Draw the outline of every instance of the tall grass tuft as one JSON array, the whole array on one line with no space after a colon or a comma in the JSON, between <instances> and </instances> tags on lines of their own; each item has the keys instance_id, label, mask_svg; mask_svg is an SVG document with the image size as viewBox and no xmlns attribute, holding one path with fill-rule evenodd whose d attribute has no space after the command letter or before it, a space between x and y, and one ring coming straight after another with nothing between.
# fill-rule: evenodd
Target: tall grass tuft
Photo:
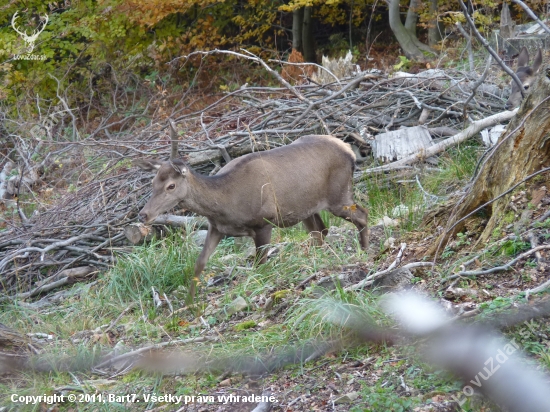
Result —
<instances>
[{"instance_id":1,"label":"tall grass tuft","mask_svg":"<svg viewBox=\"0 0 550 412\"><path fill-rule=\"evenodd\" d=\"M104 290L107 295L116 297L122 302L134 301L138 300L146 295L150 295L152 287L162 292L169 292L181 285L188 285L194 270L194 266L198 253L198 249L191 240L183 239L178 233L174 233L161 240L155 240L142 246L136 247L133 254L120 256L118 262L108 275L107 284Z\"/></svg>"},{"instance_id":2,"label":"tall grass tuft","mask_svg":"<svg viewBox=\"0 0 550 412\"><path fill-rule=\"evenodd\" d=\"M376 297L364 291L360 293L346 292L338 286L334 291L327 292L325 296L318 299L301 299L298 303L290 318L289 322L293 327L294 332L301 338L317 338L321 337L331 339L340 337L346 333L346 326L355 329L360 328L356 322L370 323L382 321L386 323L386 316L377 308Z\"/></svg>"}]
</instances>

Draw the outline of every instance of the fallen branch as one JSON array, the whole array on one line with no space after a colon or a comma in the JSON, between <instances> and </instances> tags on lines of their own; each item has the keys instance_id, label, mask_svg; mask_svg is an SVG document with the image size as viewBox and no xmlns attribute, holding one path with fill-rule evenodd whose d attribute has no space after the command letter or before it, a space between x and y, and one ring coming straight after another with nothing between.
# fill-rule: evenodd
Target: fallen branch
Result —
<instances>
[{"instance_id":1,"label":"fallen branch","mask_svg":"<svg viewBox=\"0 0 550 412\"><path fill-rule=\"evenodd\" d=\"M525 293L525 297L527 301L532 293L533 294L541 292L549 288L550 288L550 280L547 280L547 281L540 285L534 288L526 290Z\"/></svg>"},{"instance_id":2,"label":"fallen branch","mask_svg":"<svg viewBox=\"0 0 550 412\"><path fill-rule=\"evenodd\" d=\"M461 277L474 277L508 270L519 261L541 250L545 250L550 249L550 245L542 245L521 254L517 257L504 265L491 268L486 270L474 271L462 271L455 274L447 277L441 280L440 283L444 283L451 280Z\"/></svg>"},{"instance_id":3,"label":"fallen branch","mask_svg":"<svg viewBox=\"0 0 550 412\"><path fill-rule=\"evenodd\" d=\"M210 341L214 341L218 339L217 337L212 337L203 336L199 337L186 339L174 340L157 344L151 345L119 355L95 365L94 369L99 369L110 366L114 363L139 355L145 352L156 350L169 346Z\"/></svg>"},{"instance_id":4,"label":"fallen branch","mask_svg":"<svg viewBox=\"0 0 550 412\"><path fill-rule=\"evenodd\" d=\"M135 307L137 306L137 302L133 302L121 312L117 318L111 322L103 332L104 333L106 333L112 329L119 321L122 317Z\"/></svg>"},{"instance_id":5,"label":"fallen branch","mask_svg":"<svg viewBox=\"0 0 550 412\"><path fill-rule=\"evenodd\" d=\"M427 149L420 152L384 166L381 166L365 170L364 173L374 173L391 170L418 162L442 152L447 149L464 141L478 133L482 130L508 120L512 118L517 113L518 109L502 112L486 118L474 122L466 129L454 136L432 146Z\"/></svg>"},{"instance_id":6,"label":"fallen branch","mask_svg":"<svg viewBox=\"0 0 550 412\"><path fill-rule=\"evenodd\" d=\"M271 410L272 408L272 403L268 401L263 401L259 403L258 404L251 412L267 412ZM268 398L272 395L270 391L264 391L262 394L262 398Z\"/></svg>"},{"instance_id":7,"label":"fallen branch","mask_svg":"<svg viewBox=\"0 0 550 412\"><path fill-rule=\"evenodd\" d=\"M366 286L370 286L375 280L389 273L393 270L400 264L404 251L406 247L406 243L401 243L401 245L397 257L387 269L380 271L366 277L366 278L355 284L347 287L343 290L349 291L352 290L356 290L362 288ZM399 269L410 269L420 267L433 266L433 262L415 262L405 265Z\"/></svg>"},{"instance_id":8,"label":"fallen branch","mask_svg":"<svg viewBox=\"0 0 550 412\"><path fill-rule=\"evenodd\" d=\"M550 28L543 23L537 16L523 1L519 0L513 0L511 1L515 3L522 7L529 17L536 21L539 26L545 31L550 34Z\"/></svg>"},{"instance_id":9,"label":"fallen branch","mask_svg":"<svg viewBox=\"0 0 550 412\"><path fill-rule=\"evenodd\" d=\"M177 227L192 228L195 230L208 228L208 224L206 219L202 217L190 216L165 215L167 214L158 216L152 223L146 225L139 223L133 223L125 227L124 228L124 234L126 238L131 244L136 245L142 244L144 241L148 241L156 237L163 237L164 231L156 229L156 226L161 225Z\"/></svg>"},{"instance_id":10,"label":"fallen branch","mask_svg":"<svg viewBox=\"0 0 550 412\"><path fill-rule=\"evenodd\" d=\"M202 217L192 216L180 216L164 214L157 217L150 225L164 225L180 227L192 227L195 229L207 229L208 225L206 218Z\"/></svg>"},{"instance_id":11,"label":"fallen branch","mask_svg":"<svg viewBox=\"0 0 550 412\"><path fill-rule=\"evenodd\" d=\"M359 289L365 286L369 286L377 279L389 273L391 270L386 269L386 270L379 272L369 276L360 282L345 288L346 291ZM412 269L420 267L432 267L434 264L431 262L413 262L398 268L403 270Z\"/></svg>"},{"instance_id":12,"label":"fallen branch","mask_svg":"<svg viewBox=\"0 0 550 412\"><path fill-rule=\"evenodd\" d=\"M28 292L20 293L13 296L4 296L0 297L0 302L11 300L21 300L33 297L57 288L87 279L98 272L96 268L88 266L85 267L69 269L63 271L66 273L64 277L62 272L51 277L58 279L49 283L40 285L40 286Z\"/></svg>"}]
</instances>

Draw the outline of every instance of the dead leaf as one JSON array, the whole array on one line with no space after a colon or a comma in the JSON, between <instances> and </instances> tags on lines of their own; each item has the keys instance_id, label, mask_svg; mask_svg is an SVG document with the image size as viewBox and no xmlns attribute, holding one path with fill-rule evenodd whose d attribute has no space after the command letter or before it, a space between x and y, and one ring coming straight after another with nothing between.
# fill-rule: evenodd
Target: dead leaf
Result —
<instances>
[{"instance_id":1,"label":"dead leaf","mask_svg":"<svg viewBox=\"0 0 550 412\"><path fill-rule=\"evenodd\" d=\"M534 206L538 206L541 202L545 195L547 190L545 186L543 186L539 188L532 191L532 197L531 202Z\"/></svg>"}]
</instances>

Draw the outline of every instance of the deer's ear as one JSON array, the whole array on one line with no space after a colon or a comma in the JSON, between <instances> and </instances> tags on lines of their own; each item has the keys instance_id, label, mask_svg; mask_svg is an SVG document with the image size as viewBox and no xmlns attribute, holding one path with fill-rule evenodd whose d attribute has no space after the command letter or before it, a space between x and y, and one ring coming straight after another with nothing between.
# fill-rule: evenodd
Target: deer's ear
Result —
<instances>
[{"instance_id":1,"label":"deer's ear","mask_svg":"<svg viewBox=\"0 0 550 412\"><path fill-rule=\"evenodd\" d=\"M521 51L518 57L517 63L517 67L525 67L529 65L529 60L530 58L529 53L526 47L524 46Z\"/></svg>"},{"instance_id":2,"label":"deer's ear","mask_svg":"<svg viewBox=\"0 0 550 412\"><path fill-rule=\"evenodd\" d=\"M162 162L159 161L154 159L136 159L132 161L133 165L138 167L143 170L156 172L161 167L162 163Z\"/></svg>"},{"instance_id":3,"label":"deer's ear","mask_svg":"<svg viewBox=\"0 0 550 412\"><path fill-rule=\"evenodd\" d=\"M188 167L183 160L179 159L173 159L175 160L170 160L170 163L173 169L182 176L185 177L188 172Z\"/></svg>"},{"instance_id":4,"label":"deer's ear","mask_svg":"<svg viewBox=\"0 0 550 412\"><path fill-rule=\"evenodd\" d=\"M542 50L539 48L536 56L535 57L532 68L535 73L538 71L542 63Z\"/></svg>"}]
</instances>

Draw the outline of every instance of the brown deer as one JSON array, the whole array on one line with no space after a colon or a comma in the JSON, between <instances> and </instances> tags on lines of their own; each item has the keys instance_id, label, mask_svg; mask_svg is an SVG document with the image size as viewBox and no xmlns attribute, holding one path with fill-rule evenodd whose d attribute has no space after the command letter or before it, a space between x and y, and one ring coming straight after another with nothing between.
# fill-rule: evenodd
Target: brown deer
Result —
<instances>
[{"instance_id":1,"label":"brown deer","mask_svg":"<svg viewBox=\"0 0 550 412\"><path fill-rule=\"evenodd\" d=\"M516 74L523 86L524 91L526 94L529 90L530 85L534 79L535 75L539 69L542 63L542 50L539 48L532 66L529 66L529 62L530 58L529 53L526 47L523 47L518 57L518 60ZM523 98L521 91L516 82L512 80L511 85L511 93L504 107L508 110L515 108L519 106Z\"/></svg>"},{"instance_id":2,"label":"brown deer","mask_svg":"<svg viewBox=\"0 0 550 412\"><path fill-rule=\"evenodd\" d=\"M327 210L335 215L351 221L358 229L362 249L368 249L368 211L354 202L352 185L355 156L349 145L332 136L324 135L308 135L300 138L289 145L262 152L252 153L230 161L214 176L201 175L189 168L183 161L178 159L162 162L151 160L136 161L135 164L145 170L158 170L153 182L152 196L139 213L141 222L150 223L158 216L179 204L188 210L206 217L209 223L205 244L195 264L195 278L202 272L208 260L223 236L249 236L253 238L256 246L256 260L260 263L267 261L264 246L270 243L273 226L290 227L302 221L316 244L321 244L328 231L319 214L320 210ZM190 284L190 299L194 299L195 279Z\"/></svg>"}]
</instances>

